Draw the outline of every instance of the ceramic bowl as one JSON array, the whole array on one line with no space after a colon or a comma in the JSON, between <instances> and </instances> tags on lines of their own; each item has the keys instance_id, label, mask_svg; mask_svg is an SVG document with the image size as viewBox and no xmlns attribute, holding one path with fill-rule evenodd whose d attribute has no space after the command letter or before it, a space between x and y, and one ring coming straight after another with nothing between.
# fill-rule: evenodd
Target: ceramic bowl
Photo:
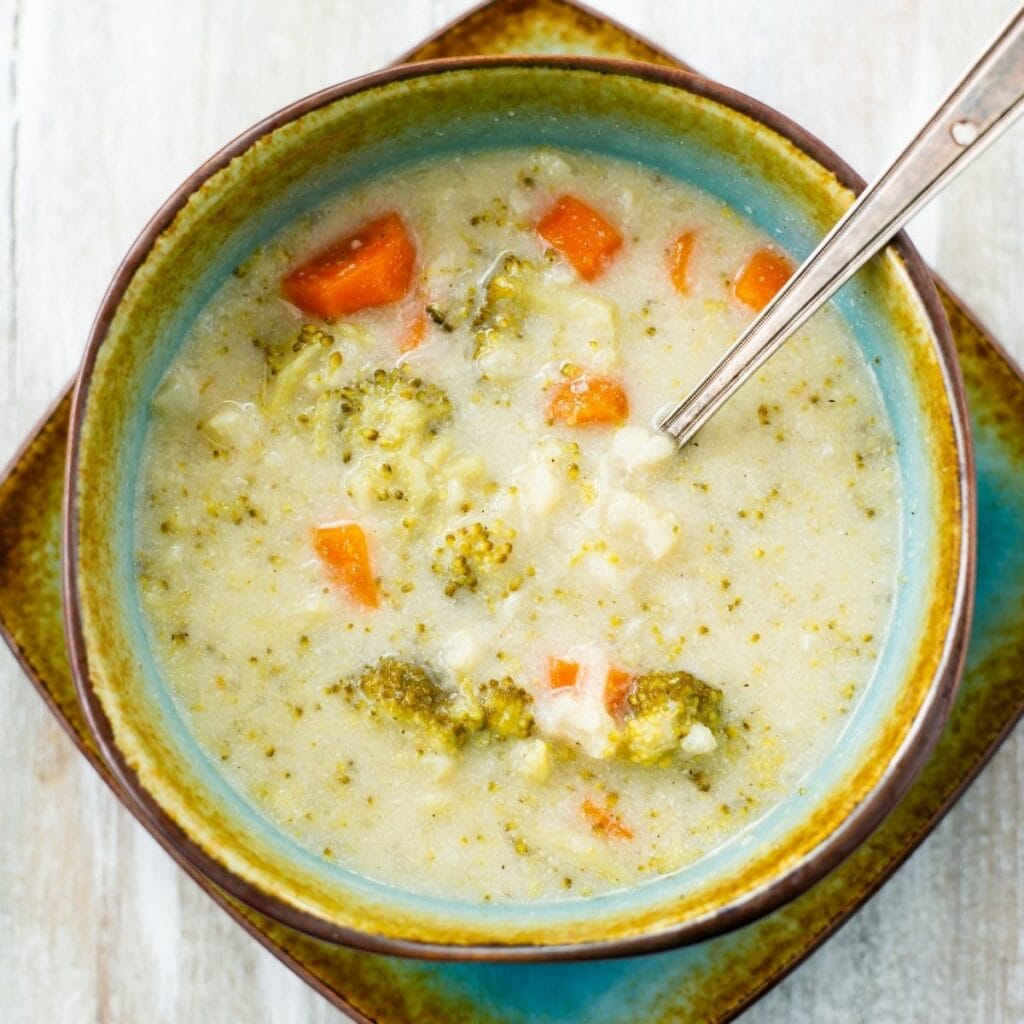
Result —
<instances>
[{"instance_id":1,"label":"ceramic bowl","mask_svg":"<svg viewBox=\"0 0 1024 1024\"><path fill-rule=\"evenodd\" d=\"M259 242L326 195L394 167L438 154L528 144L549 144L624 157L699 186L733 206L801 258L850 203L859 181L836 156L781 115L740 94L695 76L639 64L584 58L477 58L402 67L323 91L274 115L238 138L195 173L165 204L132 247L109 288L92 331L75 398L69 452L65 530L65 614L76 685L107 760L156 828L217 885L273 918L323 939L385 952L449 958L575 958L633 953L708 937L761 915L804 890L861 842L904 792L939 733L962 669L973 589L973 476L962 386L948 328L929 274L905 238L874 260L836 300L876 374L896 434L904 500L900 576L893 623L877 668L826 764L740 838L674 875L606 895L536 904L486 905L413 895L362 877L299 847L229 786L191 738L154 665L141 622L131 551L133 494L151 394L190 324L224 278Z\"/></svg>"}]
</instances>

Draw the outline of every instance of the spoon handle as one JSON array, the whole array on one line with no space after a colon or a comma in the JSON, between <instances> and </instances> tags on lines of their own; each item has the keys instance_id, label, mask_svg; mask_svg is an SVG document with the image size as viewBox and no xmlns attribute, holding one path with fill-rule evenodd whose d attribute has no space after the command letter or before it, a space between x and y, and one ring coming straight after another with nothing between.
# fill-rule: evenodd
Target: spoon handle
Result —
<instances>
[{"instance_id":1,"label":"spoon handle","mask_svg":"<svg viewBox=\"0 0 1024 1024\"><path fill-rule=\"evenodd\" d=\"M752 374L822 305L917 212L1024 113L1024 6L1018 9L891 166L866 189L825 238L690 395L658 421L657 427L684 445Z\"/></svg>"}]
</instances>

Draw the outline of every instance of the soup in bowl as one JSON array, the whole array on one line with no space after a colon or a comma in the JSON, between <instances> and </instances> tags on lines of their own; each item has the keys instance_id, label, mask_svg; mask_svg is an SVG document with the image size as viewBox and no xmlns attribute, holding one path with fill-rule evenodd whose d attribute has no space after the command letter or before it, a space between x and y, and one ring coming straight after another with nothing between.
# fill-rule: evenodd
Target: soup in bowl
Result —
<instances>
[{"instance_id":1,"label":"soup in bowl","mask_svg":"<svg viewBox=\"0 0 1024 1024\"><path fill-rule=\"evenodd\" d=\"M851 850L897 799L934 741L956 684L969 619L972 522L970 456L955 357L927 274L905 242L881 255L765 367L683 453L652 427L659 409L694 385L852 199L837 161L781 118L718 86L676 72L593 60L476 60L393 71L307 99L253 130L200 171L158 215L120 271L95 328L76 401L67 527L68 623L78 684L109 759L156 825L219 884L275 917L325 938L391 951L453 956L585 956L652 948L724 930L794 895Z\"/></svg>"}]
</instances>

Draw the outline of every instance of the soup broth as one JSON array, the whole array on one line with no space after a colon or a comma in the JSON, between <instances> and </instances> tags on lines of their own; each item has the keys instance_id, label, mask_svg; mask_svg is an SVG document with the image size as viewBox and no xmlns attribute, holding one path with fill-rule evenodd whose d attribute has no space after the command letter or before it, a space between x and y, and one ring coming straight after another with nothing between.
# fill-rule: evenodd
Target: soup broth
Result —
<instances>
[{"instance_id":1,"label":"soup broth","mask_svg":"<svg viewBox=\"0 0 1024 1024\"><path fill-rule=\"evenodd\" d=\"M322 857L403 889L472 900L538 900L595 894L678 870L739 835L823 762L875 668L896 588L900 490L894 438L870 369L836 309L823 310L760 371L682 453L652 427L658 409L690 390L785 279L792 265L772 241L712 196L646 169L598 156L539 149L445 157L378 178L305 214L236 268L194 324L155 394L136 499L136 565L147 630L163 678L200 746L239 792L287 834Z\"/></svg>"}]
</instances>

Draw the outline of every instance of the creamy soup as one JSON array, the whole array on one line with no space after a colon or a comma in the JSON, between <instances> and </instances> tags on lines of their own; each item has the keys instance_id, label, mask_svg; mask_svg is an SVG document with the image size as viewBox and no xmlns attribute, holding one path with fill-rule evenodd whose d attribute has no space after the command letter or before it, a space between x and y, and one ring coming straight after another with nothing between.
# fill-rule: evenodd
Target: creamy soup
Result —
<instances>
[{"instance_id":1,"label":"creamy soup","mask_svg":"<svg viewBox=\"0 0 1024 1024\"><path fill-rule=\"evenodd\" d=\"M140 597L159 669L194 737L235 788L281 830L318 855L381 881L428 894L478 900L537 900L595 894L675 871L731 840L783 798L798 797L807 774L824 761L876 665L895 589L900 498L894 439L870 369L834 308L817 315L682 453L652 427L657 411L693 386L792 270L784 252L739 215L703 192L621 161L543 149L448 157L384 176L332 200L289 226L234 271L196 321L155 395L136 501L136 561Z\"/></svg>"}]
</instances>

